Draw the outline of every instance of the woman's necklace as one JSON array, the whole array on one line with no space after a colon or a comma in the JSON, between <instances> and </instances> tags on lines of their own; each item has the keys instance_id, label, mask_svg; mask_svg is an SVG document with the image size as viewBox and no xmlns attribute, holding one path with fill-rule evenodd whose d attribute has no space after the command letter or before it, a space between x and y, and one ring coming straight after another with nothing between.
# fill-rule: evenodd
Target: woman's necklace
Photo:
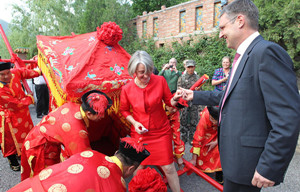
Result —
<instances>
[{"instance_id":1,"label":"woman's necklace","mask_svg":"<svg viewBox=\"0 0 300 192\"><path fill-rule=\"evenodd\" d=\"M149 82L148 80L147 84L142 84L139 80L138 78L137 80L137 76L134 80L135 84L139 87L142 88L146 88Z\"/></svg>"}]
</instances>

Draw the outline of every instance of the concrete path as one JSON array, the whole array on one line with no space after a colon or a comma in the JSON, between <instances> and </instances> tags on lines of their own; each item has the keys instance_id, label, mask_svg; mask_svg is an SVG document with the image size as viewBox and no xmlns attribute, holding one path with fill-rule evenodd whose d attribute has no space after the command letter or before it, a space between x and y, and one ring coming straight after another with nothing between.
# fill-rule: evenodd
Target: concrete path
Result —
<instances>
[{"instance_id":1,"label":"concrete path","mask_svg":"<svg viewBox=\"0 0 300 192\"><path fill-rule=\"evenodd\" d=\"M300 178L299 180L300 172L300 141L299 139L297 149L292 161L288 169L285 179L284 183L278 186L270 188L264 189L261 191L266 192L300 192ZM218 190L213 187L200 177L193 173L194 174L188 175L184 175L180 176L180 182L182 189L186 192L218 192ZM2 153L0 156L0 192L4 192L6 191L15 185L20 182L20 172L13 172L10 168L7 159L2 157ZM34 107L31 104L30 109L31 114L34 124L36 124L42 119L37 119ZM187 160L191 160L191 155L189 151L191 147L189 144L187 144L185 154L186 154L184 158Z\"/></svg>"}]
</instances>

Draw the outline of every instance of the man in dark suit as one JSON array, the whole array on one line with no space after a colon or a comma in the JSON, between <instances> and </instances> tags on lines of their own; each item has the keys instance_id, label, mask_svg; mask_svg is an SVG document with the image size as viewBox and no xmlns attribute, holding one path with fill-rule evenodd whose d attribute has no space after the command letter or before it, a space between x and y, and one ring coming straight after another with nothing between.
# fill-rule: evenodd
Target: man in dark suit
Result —
<instances>
[{"instance_id":1,"label":"man in dark suit","mask_svg":"<svg viewBox=\"0 0 300 192\"><path fill-rule=\"evenodd\" d=\"M185 100L193 100L193 104L220 105L219 134L219 146L222 166L224 174L224 192L235 192L260 191L262 187L269 187L280 184L283 180L286 171L295 151L300 125L300 98L297 87L295 74L293 70L293 63L286 51L277 44L265 40L258 34L258 10L251 0L235 0L224 8L221 14L219 27L220 31L219 37L225 39L228 47L237 50L237 55L232 68L232 72L229 78L227 87L223 92L195 91L180 89Z\"/></svg>"}]
</instances>

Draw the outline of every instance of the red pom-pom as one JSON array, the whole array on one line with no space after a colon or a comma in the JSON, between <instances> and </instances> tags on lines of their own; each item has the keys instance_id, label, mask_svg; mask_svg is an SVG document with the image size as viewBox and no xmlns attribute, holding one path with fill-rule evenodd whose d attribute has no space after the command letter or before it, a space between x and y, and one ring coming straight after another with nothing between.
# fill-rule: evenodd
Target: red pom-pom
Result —
<instances>
[{"instance_id":1,"label":"red pom-pom","mask_svg":"<svg viewBox=\"0 0 300 192\"><path fill-rule=\"evenodd\" d=\"M152 168L148 167L145 169L140 169L137 173L132 179L129 183L128 188L129 192L166 192L167 190L166 184L164 183L160 174L154 169Z\"/></svg>"},{"instance_id":2,"label":"red pom-pom","mask_svg":"<svg viewBox=\"0 0 300 192\"><path fill-rule=\"evenodd\" d=\"M97 38L102 41L106 44L112 46L118 43L122 38L122 29L114 22L110 22L104 22L101 26L101 28L97 27Z\"/></svg>"},{"instance_id":3,"label":"red pom-pom","mask_svg":"<svg viewBox=\"0 0 300 192\"><path fill-rule=\"evenodd\" d=\"M94 93L90 94L87 98L87 101L88 103L99 116L103 117L108 104L108 100L107 99L104 95L96 93Z\"/></svg>"}]
</instances>

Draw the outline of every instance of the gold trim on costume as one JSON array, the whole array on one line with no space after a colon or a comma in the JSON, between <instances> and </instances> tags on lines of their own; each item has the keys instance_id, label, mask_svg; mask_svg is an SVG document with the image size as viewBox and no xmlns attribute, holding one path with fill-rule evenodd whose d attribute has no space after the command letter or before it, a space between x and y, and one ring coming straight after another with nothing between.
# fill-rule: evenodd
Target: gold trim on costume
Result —
<instances>
[{"instance_id":1,"label":"gold trim on costume","mask_svg":"<svg viewBox=\"0 0 300 192\"><path fill-rule=\"evenodd\" d=\"M121 170L123 174L123 166L120 160L115 156L112 156L110 157L115 164L117 164L117 165Z\"/></svg>"},{"instance_id":2,"label":"gold trim on costume","mask_svg":"<svg viewBox=\"0 0 300 192\"><path fill-rule=\"evenodd\" d=\"M197 154L199 157L200 153L200 148L198 147L194 147L193 150L193 154Z\"/></svg>"},{"instance_id":3,"label":"gold trim on costume","mask_svg":"<svg viewBox=\"0 0 300 192\"><path fill-rule=\"evenodd\" d=\"M31 95L26 95L29 96L32 100L32 104L36 103L35 102L34 97Z\"/></svg>"},{"instance_id":4,"label":"gold trim on costume","mask_svg":"<svg viewBox=\"0 0 300 192\"><path fill-rule=\"evenodd\" d=\"M85 123L88 128L89 126L89 120L82 108L80 105L80 112Z\"/></svg>"},{"instance_id":5,"label":"gold trim on costume","mask_svg":"<svg viewBox=\"0 0 300 192\"><path fill-rule=\"evenodd\" d=\"M4 127L5 128L4 126L5 122L5 112L3 111L1 111L0 114L2 118L0 119L2 119L1 126L0 130L2 134L2 139L1 148L4 154L5 149L4 145L5 141L4 137L5 133Z\"/></svg>"},{"instance_id":6,"label":"gold trim on costume","mask_svg":"<svg viewBox=\"0 0 300 192\"><path fill-rule=\"evenodd\" d=\"M15 97L16 93L15 95L15 92L12 87L13 83L12 84L14 77L15 79L15 75L13 74L12 73L12 78L10 82L9 84L8 82L8 86L11 92L13 97Z\"/></svg>"}]
</instances>

